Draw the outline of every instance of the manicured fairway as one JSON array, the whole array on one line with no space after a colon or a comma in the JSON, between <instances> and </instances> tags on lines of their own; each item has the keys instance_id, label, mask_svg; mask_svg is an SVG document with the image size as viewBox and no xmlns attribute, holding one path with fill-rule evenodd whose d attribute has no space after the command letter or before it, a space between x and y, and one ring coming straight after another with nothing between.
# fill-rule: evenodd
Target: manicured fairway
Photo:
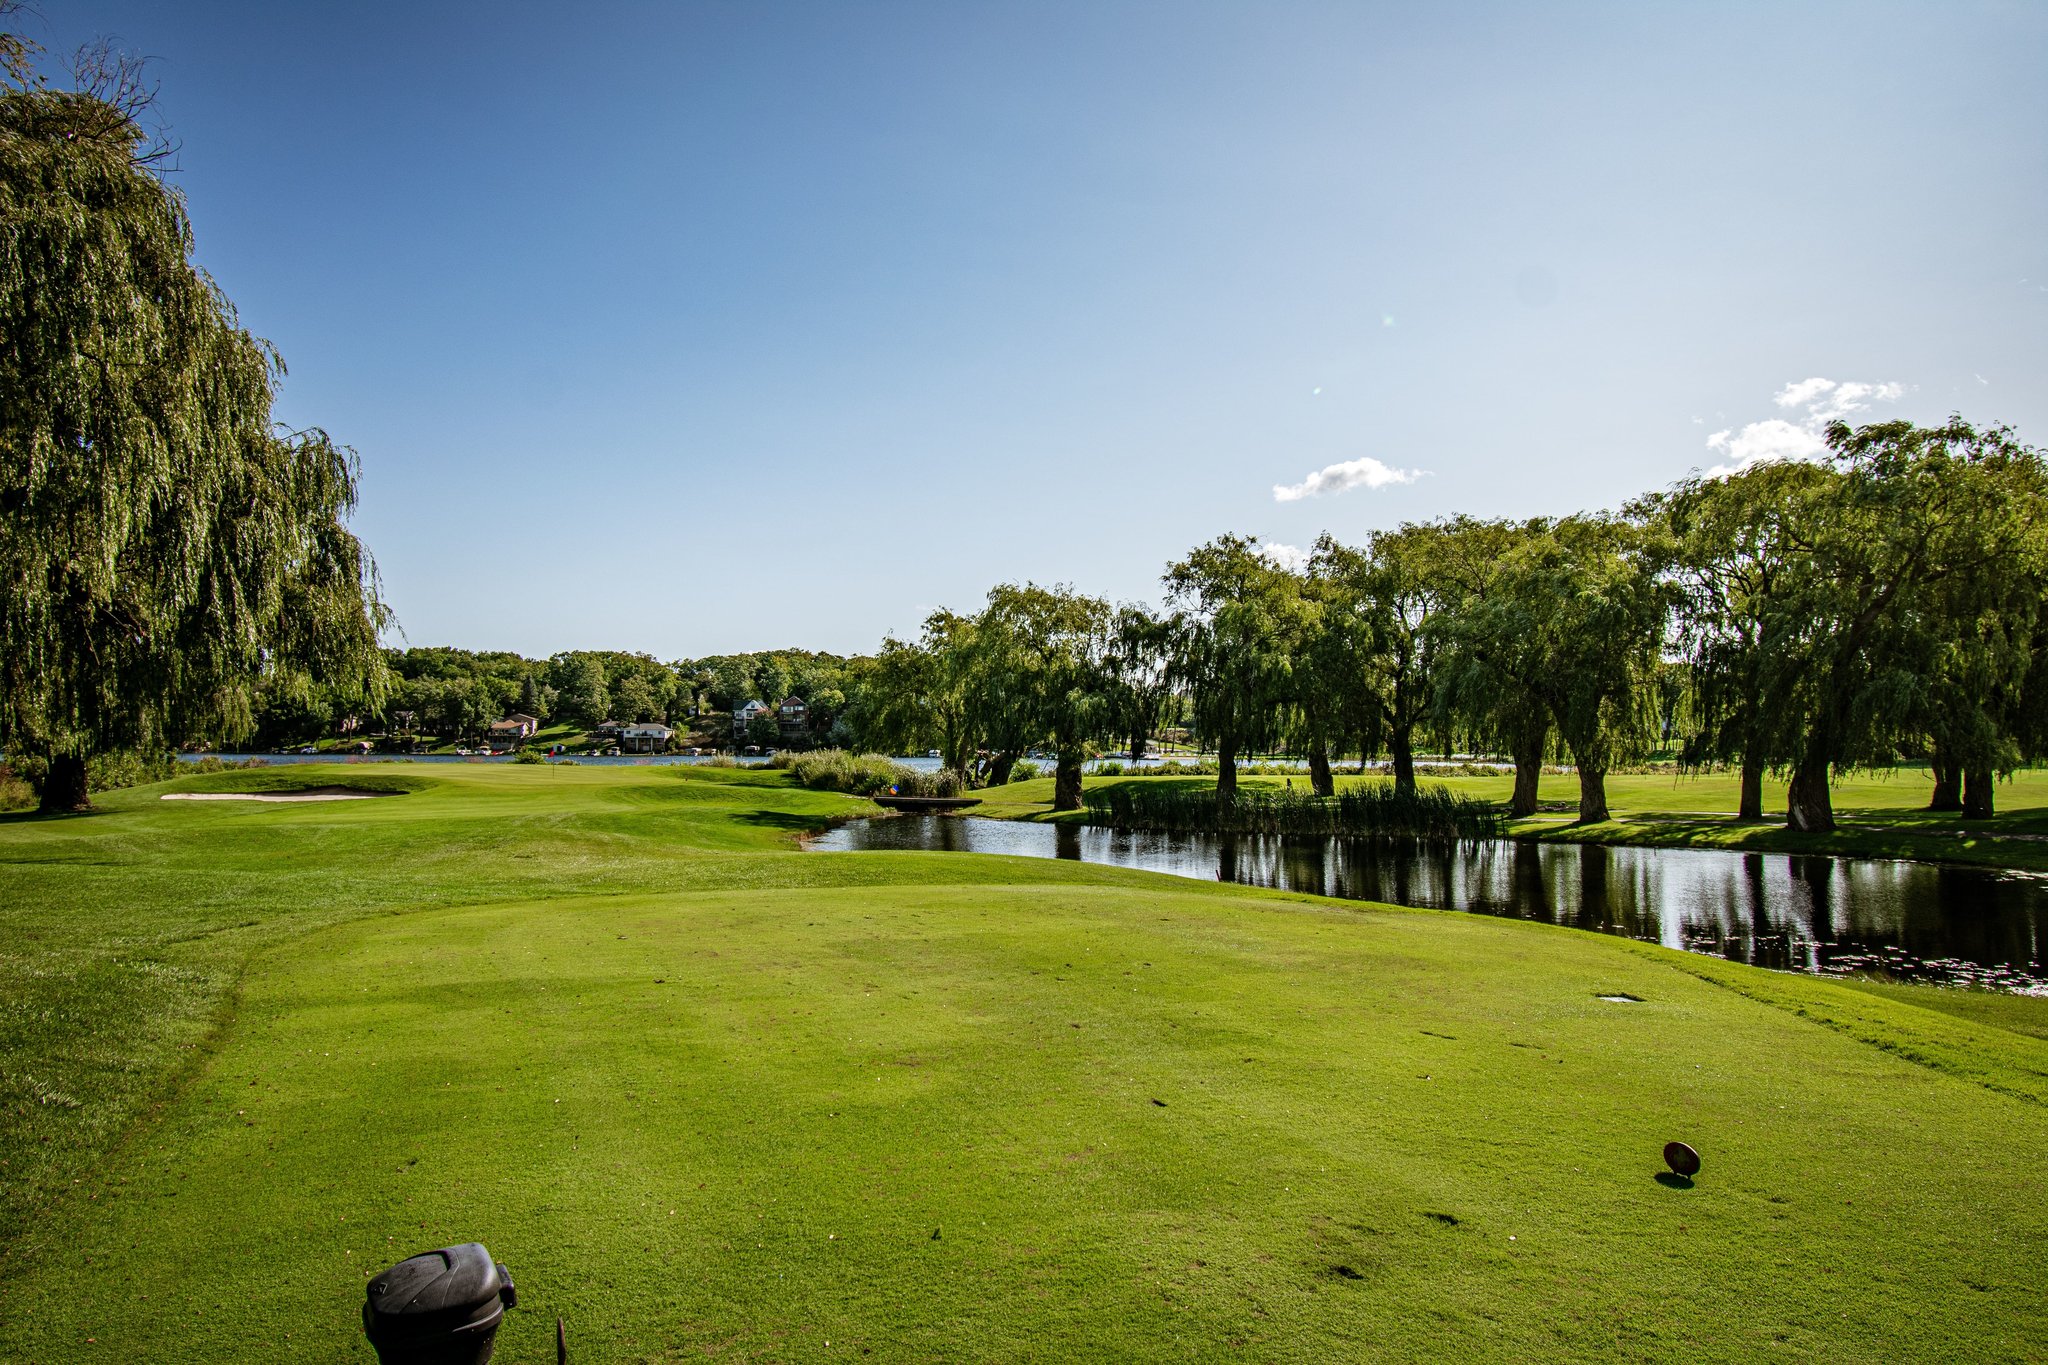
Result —
<instances>
[{"instance_id":1,"label":"manicured fairway","mask_svg":"<svg viewBox=\"0 0 2048 1365\"><path fill-rule=\"evenodd\" d=\"M2041 1359L2048 1228L2035 1159L2048 1139L2048 1041L1898 999L1523 922L1359 907L1047 861L785 851L787 831L857 803L780 787L768 774L401 768L413 794L324 807L159 803L140 791L94 819L0 824L0 915L10 984L44 981L41 1033L6 1039L8 1160L33 1147L72 1153L68 1175L9 1185L18 1218L0 1272L0 1360L369 1361L353 1320L366 1274L413 1250L475 1237L512 1266L523 1293L498 1355L508 1365L550 1359L553 1315L568 1319L575 1361L778 1360ZM1696 1188L1659 1183L1658 1147L1679 1136L1707 1158ZM17 1076L61 1091L73 1105L26 1100Z\"/></svg>"}]
</instances>

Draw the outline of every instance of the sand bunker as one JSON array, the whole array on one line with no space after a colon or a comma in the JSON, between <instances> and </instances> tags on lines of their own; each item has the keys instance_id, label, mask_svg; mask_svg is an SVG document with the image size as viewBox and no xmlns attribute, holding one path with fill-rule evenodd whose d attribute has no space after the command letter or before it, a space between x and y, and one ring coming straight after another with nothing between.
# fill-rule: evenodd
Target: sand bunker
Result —
<instances>
[{"instance_id":1,"label":"sand bunker","mask_svg":"<svg viewBox=\"0 0 2048 1365\"><path fill-rule=\"evenodd\" d=\"M395 792L376 791L338 786L326 786L290 791L258 792L184 792L163 794L161 800L223 801L250 801L280 803L369 799L402 794Z\"/></svg>"}]
</instances>

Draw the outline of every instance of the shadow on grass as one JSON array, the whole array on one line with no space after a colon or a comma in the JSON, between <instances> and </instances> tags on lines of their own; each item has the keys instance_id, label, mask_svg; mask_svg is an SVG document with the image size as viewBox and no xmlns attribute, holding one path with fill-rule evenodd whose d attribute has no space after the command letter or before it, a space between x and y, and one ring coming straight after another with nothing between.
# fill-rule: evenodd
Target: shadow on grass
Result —
<instances>
[{"instance_id":1,"label":"shadow on grass","mask_svg":"<svg viewBox=\"0 0 2048 1365\"><path fill-rule=\"evenodd\" d=\"M1687 1190L1695 1188L1695 1182L1690 1178L1668 1171L1657 1173L1654 1178L1656 1182L1668 1188L1680 1190Z\"/></svg>"},{"instance_id":2,"label":"shadow on grass","mask_svg":"<svg viewBox=\"0 0 2048 1365\"><path fill-rule=\"evenodd\" d=\"M1597 823L1537 824L1517 832L1516 837L1535 837L1545 841L1608 844L1641 844L1648 835L1659 844L1721 846L1732 836L1762 835L1767 836L1782 828L1770 822L1742 821L1719 815L1695 816L1647 816L1613 819Z\"/></svg>"},{"instance_id":3,"label":"shadow on grass","mask_svg":"<svg viewBox=\"0 0 2048 1365\"><path fill-rule=\"evenodd\" d=\"M86 818L107 813L102 807L81 811L65 811L47 812L31 808L0 813L0 825L35 823Z\"/></svg>"},{"instance_id":4,"label":"shadow on grass","mask_svg":"<svg viewBox=\"0 0 2048 1365\"><path fill-rule=\"evenodd\" d=\"M829 818L821 815L808 815L766 810L757 810L735 814L734 819L739 823L755 827L770 828L794 832L821 832L829 827L832 822Z\"/></svg>"}]
</instances>

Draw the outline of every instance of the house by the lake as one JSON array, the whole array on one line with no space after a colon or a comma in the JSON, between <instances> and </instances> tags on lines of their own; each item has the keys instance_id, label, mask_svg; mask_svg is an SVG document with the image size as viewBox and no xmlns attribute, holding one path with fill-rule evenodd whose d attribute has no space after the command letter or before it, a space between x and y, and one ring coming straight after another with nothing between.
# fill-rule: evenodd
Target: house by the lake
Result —
<instances>
[{"instance_id":1,"label":"house by the lake","mask_svg":"<svg viewBox=\"0 0 2048 1365\"><path fill-rule=\"evenodd\" d=\"M621 750L627 753L659 753L667 751L675 732L667 725L657 722L640 722L620 725L618 737Z\"/></svg>"},{"instance_id":2,"label":"house by the lake","mask_svg":"<svg viewBox=\"0 0 2048 1365\"><path fill-rule=\"evenodd\" d=\"M537 718L521 713L514 713L488 727L487 742L494 751L517 748L536 734L541 726Z\"/></svg>"},{"instance_id":3,"label":"house by the lake","mask_svg":"<svg viewBox=\"0 0 2048 1365\"><path fill-rule=\"evenodd\" d=\"M801 746L807 737L808 729L808 710L805 702L796 697L792 696L783 700L777 708L777 718L781 742L784 747Z\"/></svg>"}]
</instances>

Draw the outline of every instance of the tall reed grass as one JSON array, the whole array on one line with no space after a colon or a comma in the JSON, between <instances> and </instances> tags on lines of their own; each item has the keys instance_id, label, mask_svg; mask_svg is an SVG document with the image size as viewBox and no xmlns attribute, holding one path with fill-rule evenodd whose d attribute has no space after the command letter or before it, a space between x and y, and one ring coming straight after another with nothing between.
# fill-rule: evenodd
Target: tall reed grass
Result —
<instances>
[{"instance_id":1,"label":"tall reed grass","mask_svg":"<svg viewBox=\"0 0 2048 1365\"><path fill-rule=\"evenodd\" d=\"M1403 794L1390 782L1349 786L1330 798L1303 792L1257 788L1241 789L1232 801L1220 801L1214 790L1127 783L1095 787L1083 793L1089 823L1120 830L1463 842L1501 837L1505 828L1505 814L1494 804L1434 785Z\"/></svg>"},{"instance_id":2,"label":"tall reed grass","mask_svg":"<svg viewBox=\"0 0 2048 1365\"><path fill-rule=\"evenodd\" d=\"M794 754L786 752L776 754L772 765L787 770L800 785L816 790L830 790L865 796L895 793L904 796L955 797L967 786L963 775L956 770L925 771L902 765L885 756L874 754L855 755L836 748Z\"/></svg>"},{"instance_id":3,"label":"tall reed grass","mask_svg":"<svg viewBox=\"0 0 2048 1365\"><path fill-rule=\"evenodd\" d=\"M1217 776L1221 765L1214 758L1196 759L1180 759L1170 758L1161 762L1137 764L1114 760L1101 761L1091 772L1097 776L1154 777ZM1308 771L1306 762L1256 761L1246 760L1235 765L1239 776L1302 776Z\"/></svg>"},{"instance_id":4,"label":"tall reed grass","mask_svg":"<svg viewBox=\"0 0 2048 1365\"><path fill-rule=\"evenodd\" d=\"M1160 777L1217 776L1221 766L1214 758L1188 759L1170 758L1155 763L1133 764L1117 760L1104 760L1089 770L1093 776ZM1500 777L1513 771L1507 762L1416 760L1415 772L1437 776L1467 776ZM1240 776L1291 776L1299 778L1308 772L1306 760L1282 761L1239 761L1237 771ZM1332 771L1344 775L1361 774L1355 757L1331 761ZM1547 764L1542 770L1548 774L1569 774L1574 769ZM1369 771L1385 771L1388 766L1385 760L1371 760ZM1672 770L1668 765L1655 771L1667 774ZM1624 771L1617 767L1609 773Z\"/></svg>"}]
</instances>

